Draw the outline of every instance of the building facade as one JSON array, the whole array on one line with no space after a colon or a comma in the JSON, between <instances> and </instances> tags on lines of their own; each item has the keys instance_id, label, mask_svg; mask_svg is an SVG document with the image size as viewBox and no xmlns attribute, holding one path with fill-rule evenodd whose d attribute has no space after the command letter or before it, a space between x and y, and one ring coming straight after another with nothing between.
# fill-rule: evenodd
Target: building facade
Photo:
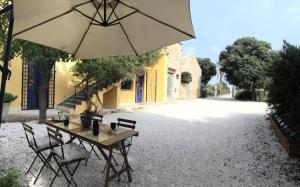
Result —
<instances>
[{"instance_id":1,"label":"building facade","mask_svg":"<svg viewBox=\"0 0 300 187\"><path fill-rule=\"evenodd\" d=\"M164 103L169 98L179 99L184 98L196 98L195 90L196 84L193 83L188 85L189 97L185 97L183 93L184 92L181 83L181 72L185 69L193 74L193 82L200 73L194 71L198 68L193 65L189 67L194 62L191 56L184 60L181 56L181 45L177 44L172 46L165 48L158 59L155 63L146 67L143 75L136 76L131 80L122 82L119 86L111 87L98 92L98 96L102 99L103 107L115 109L123 105L129 105L139 103ZM48 91L48 108L56 108L62 110L66 110L71 113L80 113L86 109L86 103L74 94L76 85L70 69L74 66L75 62L57 62L53 69ZM12 107L19 108L23 110L33 110L38 109L39 105L38 100L38 95L39 75L39 71L34 68L32 63L25 63L19 57L12 59L10 68L12 72L11 80L8 81L6 91L19 97L12 103Z\"/></svg>"},{"instance_id":2,"label":"building facade","mask_svg":"<svg viewBox=\"0 0 300 187\"><path fill-rule=\"evenodd\" d=\"M168 99L194 99L200 97L200 91L202 71L198 63L195 55L191 54L184 56L182 54L182 48L181 44L175 44L166 48L166 53L168 57L168 84L167 95ZM187 72L191 73L192 77L192 82L187 85L181 83L181 72Z\"/></svg>"}]
</instances>

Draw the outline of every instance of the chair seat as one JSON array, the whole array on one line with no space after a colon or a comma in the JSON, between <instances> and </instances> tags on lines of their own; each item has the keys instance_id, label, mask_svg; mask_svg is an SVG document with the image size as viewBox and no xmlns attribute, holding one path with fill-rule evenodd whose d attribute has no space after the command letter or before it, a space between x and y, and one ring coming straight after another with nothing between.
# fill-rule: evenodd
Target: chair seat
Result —
<instances>
[{"instance_id":1,"label":"chair seat","mask_svg":"<svg viewBox=\"0 0 300 187\"><path fill-rule=\"evenodd\" d=\"M131 146L132 144L132 140L127 140L127 138L124 142L125 147ZM121 142L119 142L112 147L115 149L121 149L122 147Z\"/></svg>"},{"instance_id":2,"label":"chair seat","mask_svg":"<svg viewBox=\"0 0 300 187\"><path fill-rule=\"evenodd\" d=\"M40 151L46 150L51 148L50 147L49 136L41 136L43 137L35 138L37 146L37 150ZM58 145L60 143L56 141L57 140L51 139L51 145L54 146ZM31 139L30 142L31 145L35 146L35 144L33 139Z\"/></svg>"},{"instance_id":3,"label":"chair seat","mask_svg":"<svg viewBox=\"0 0 300 187\"><path fill-rule=\"evenodd\" d=\"M64 144L63 147L64 153L64 157L63 159L62 150L60 146L56 147L53 149L53 153L57 155L60 159L60 161L64 163L68 162L72 162L78 160L85 159L89 158L90 154L89 152L78 145L74 143L70 143L72 144Z\"/></svg>"}]
</instances>

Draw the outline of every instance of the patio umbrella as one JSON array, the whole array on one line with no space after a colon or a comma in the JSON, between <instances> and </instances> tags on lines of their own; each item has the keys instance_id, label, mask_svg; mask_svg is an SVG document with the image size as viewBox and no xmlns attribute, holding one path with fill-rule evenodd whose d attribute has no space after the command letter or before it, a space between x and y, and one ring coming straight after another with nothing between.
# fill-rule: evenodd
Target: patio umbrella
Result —
<instances>
[{"instance_id":1,"label":"patio umbrella","mask_svg":"<svg viewBox=\"0 0 300 187\"><path fill-rule=\"evenodd\" d=\"M17 38L30 41L69 52L77 58L86 59L98 58L107 56L128 55L139 55L152 50L166 46L195 37L190 14L190 4L189 0L13 0L13 6L12 4L0 10L0 16L6 12L10 13L9 24L8 34L3 61L3 66L0 65L0 71L2 72L0 98L0 124L1 126L3 99L6 85L6 81L10 74L8 67L10 49L11 37Z\"/></svg>"},{"instance_id":2,"label":"patio umbrella","mask_svg":"<svg viewBox=\"0 0 300 187\"><path fill-rule=\"evenodd\" d=\"M138 55L185 40L190 39L195 37L190 14L190 4L189 0L25 0L14 0L14 14L15 20L13 34L14 38L19 38L66 51L72 54L77 58L88 59L110 56L123 55Z\"/></svg>"}]
</instances>

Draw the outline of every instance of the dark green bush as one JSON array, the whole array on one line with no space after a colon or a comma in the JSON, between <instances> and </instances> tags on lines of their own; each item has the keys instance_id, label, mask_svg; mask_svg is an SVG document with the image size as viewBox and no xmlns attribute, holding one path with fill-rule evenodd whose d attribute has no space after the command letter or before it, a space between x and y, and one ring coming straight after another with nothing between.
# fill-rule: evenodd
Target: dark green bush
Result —
<instances>
[{"instance_id":1,"label":"dark green bush","mask_svg":"<svg viewBox=\"0 0 300 187\"><path fill-rule=\"evenodd\" d=\"M242 89L243 90L240 90L236 93L235 98L235 99L240 100L248 101L252 100L252 95L251 91Z\"/></svg>"},{"instance_id":2,"label":"dark green bush","mask_svg":"<svg viewBox=\"0 0 300 187\"><path fill-rule=\"evenodd\" d=\"M188 72L183 72L181 75L181 83L185 84L189 84L192 80L192 77L190 73Z\"/></svg>"},{"instance_id":3,"label":"dark green bush","mask_svg":"<svg viewBox=\"0 0 300 187\"><path fill-rule=\"evenodd\" d=\"M211 96L214 96L214 87L215 86L211 85L207 84L209 85L202 86L201 91L201 97L204 98Z\"/></svg>"},{"instance_id":4,"label":"dark green bush","mask_svg":"<svg viewBox=\"0 0 300 187\"><path fill-rule=\"evenodd\" d=\"M21 187L21 175L19 170L15 168L10 168L12 169L0 169L0 187Z\"/></svg>"},{"instance_id":5,"label":"dark green bush","mask_svg":"<svg viewBox=\"0 0 300 187\"><path fill-rule=\"evenodd\" d=\"M5 93L4 96L3 100L5 104L6 103L10 103L14 101L16 98L17 100L17 96L14 96L10 93Z\"/></svg>"},{"instance_id":6,"label":"dark green bush","mask_svg":"<svg viewBox=\"0 0 300 187\"><path fill-rule=\"evenodd\" d=\"M256 101L261 102L266 102L267 100L267 96L268 98L266 91L262 89L258 89L257 91L256 89Z\"/></svg>"},{"instance_id":7,"label":"dark green bush","mask_svg":"<svg viewBox=\"0 0 300 187\"><path fill-rule=\"evenodd\" d=\"M280 53L280 58L276 59L273 66L272 71L272 79L273 79L268 96L268 102L271 108L284 119L292 130L299 133L300 131L300 48L289 44L286 42L284 42L283 49Z\"/></svg>"}]
</instances>

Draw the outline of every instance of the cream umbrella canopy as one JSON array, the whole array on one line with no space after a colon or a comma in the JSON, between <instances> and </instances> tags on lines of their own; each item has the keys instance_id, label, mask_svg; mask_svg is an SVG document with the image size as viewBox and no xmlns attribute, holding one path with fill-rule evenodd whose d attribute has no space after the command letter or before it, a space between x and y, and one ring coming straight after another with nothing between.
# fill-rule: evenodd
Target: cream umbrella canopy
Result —
<instances>
[{"instance_id":1,"label":"cream umbrella canopy","mask_svg":"<svg viewBox=\"0 0 300 187\"><path fill-rule=\"evenodd\" d=\"M90 59L108 56L125 55L138 55L185 40L190 39L195 37L192 24L190 12L190 4L189 0L25 0L13 0L15 21L14 24L13 36L20 39L27 40L47 46L63 50L72 54L77 58L86 59Z\"/></svg>"}]
</instances>

